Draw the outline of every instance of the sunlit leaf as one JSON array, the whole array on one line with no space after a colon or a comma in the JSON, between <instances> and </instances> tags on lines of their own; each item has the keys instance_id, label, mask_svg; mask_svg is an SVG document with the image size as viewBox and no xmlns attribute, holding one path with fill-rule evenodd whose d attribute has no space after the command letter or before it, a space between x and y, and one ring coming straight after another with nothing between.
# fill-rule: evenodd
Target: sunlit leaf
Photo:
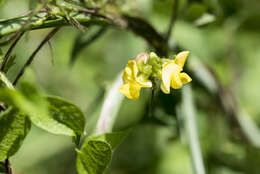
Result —
<instances>
[{"instance_id":1,"label":"sunlit leaf","mask_svg":"<svg viewBox=\"0 0 260 174\"><path fill-rule=\"evenodd\" d=\"M23 141L30 129L31 125L31 124L26 115L20 114L18 110L13 108L8 108L7 110L1 113L0 118L0 161L4 161L7 158L15 154L18 150L22 144Z\"/></svg>"},{"instance_id":2,"label":"sunlit leaf","mask_svg":"<svg viewBox=\"0 0 260 174\"><path fill-rule=\"evenodd\" d=\"M78 150L77 169L79 174L103 174L109 166L111 160L112 154L114 150L119 144L129 131L124 131L126 132L111 133L103 134L96 136L89 137L84 143L79 152Z\"/></svg>"},{"instance_id":3,"label":"sunlit leaf","mask_svg":"<svg viewBox=\"0 0 260 174\"><path fill-rule=\"evenodd\" d=\"M85 123L84 116L78 107L68 102L58 98L52 97L42 97L34 86L28 83L21 83L21 92L14 90L4 88L0 90L0 100L9 105L17 107L19 109L24 113L29 116L30 120L37 126L51 133L56 134L79 137L83 132Z\"/></svg>"},{"instance_id":4,"label":"sunlit leaf","mask_svg":"<svg viewBox=\"0 0 260 174\"><path fill-rule=\"evenodd\" d=\"M56 120L60 123L64 124L65 125L69 128L75 132L73 133L77 136L81 136L83 134L85 125L85 119L84 115L80 109L75 105L63 99L56 97L47 97L47 100L49 104L49 107L50 115Z\"/></svg>"},{"instance_id":5,"label":"sunlit leaf","mask_svg":"<svg viewBox=\"0 0 260 174\"><path fill-rule=\"evenodd\" d=\"M49 97L43 98L39 93L36 88L34 88L31 84L26 83L21 86L21 90L24 95L34 104L35 110L41 106L42 106L42 113L30 114L30 118L34 124L43 129L54 134L58 134L70 136L79 136L83 134L84 130L85 123L85 119L83 114L79 108L75 105L69 102L57 97Z\"/></svg>"}]
</instances>

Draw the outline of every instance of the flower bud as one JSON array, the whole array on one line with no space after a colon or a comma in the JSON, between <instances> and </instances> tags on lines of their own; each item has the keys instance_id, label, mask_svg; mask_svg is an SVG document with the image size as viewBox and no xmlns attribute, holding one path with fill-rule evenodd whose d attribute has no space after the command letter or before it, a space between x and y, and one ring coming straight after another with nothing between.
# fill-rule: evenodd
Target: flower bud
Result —
<instances>
[{"instance_id":1,"label":"flower bud","mask_svg":"<svg viewBox=\"0 0 260 174\"><path fill-rule=\"evenodd\" d=\"M135 59L136 62L141 62L142 61L145 65L147 63L149 58L149 54L148 54L144 52L139 54L138 54Z\"/></svg>"}]
</instances>

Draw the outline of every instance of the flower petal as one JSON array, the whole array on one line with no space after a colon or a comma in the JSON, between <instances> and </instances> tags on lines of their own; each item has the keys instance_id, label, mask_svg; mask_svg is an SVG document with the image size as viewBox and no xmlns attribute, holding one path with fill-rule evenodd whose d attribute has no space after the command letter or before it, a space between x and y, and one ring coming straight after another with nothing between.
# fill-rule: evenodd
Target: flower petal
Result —
<instances>
[{"instance_id":1,"label":"flower petal","mask_svg":"<svg viewBox=\"0 0 260 174\"><path fill-rule=\"evenodd\" d=\"M191 77L187 74L185 73L180 73L180 77L181 81L183 84L183 85L188 83L192 81Z\"/></svg>"},{"instance_id":2,"label":"flower petal","mask_svg":"<svg viewBox=\"0 0 260 174\"><path fill-rule=\"evenodd\" d=\"M137 77L138 72L138 68L135 60L129 60L128 63L127 67L128 66L132 71L132 75L133 77Z\"/></svg>"},{"instance_id":3,"label":"flower petal","mask_svg":"<svg viewBox=\"0 0 260 174\"><path fill-rule=\"evenodd\" d=\"M133 60L129 60L127 65L126 66L124 70L123 76L122 78L124 83L129 83L134 82L136 77L137 77L138 72L138 68L135 61Z\"/></svg>"},{"instance_id":4,"label":"flower petal","mask_svg":"<svg viewBox=\"0 0 260 174\"><path fill-rule=\"evenodd\" d=\"M143 62L145 65L147 63L149 58L149 54L148 54L144 52L139 54L138 54L135 59L136 62Z\"/></svg>"},{"instance_id":5,"label":"flower petal","mask_svg":"<svg viewBox=\"0 0 260 174\"><path fill-rule=\"evenodd\" d=\"M179 53L178 53L175 59L174 58L175 63L181 67L182 69L184 65L189 54L189 51L183 51Z\"/></svg>"},{"instance_id":6,"label":"flower petal","mask_svg":"<svg viewBox=\"0 0 260 174\"><path fill-rule=\"evenodd\" d=\"M130 84L126 84L122 85L119 89L119 93L120 92L125 95L128 99L134 100L138 99L140 94L141 86L135 83L128 83Z\"/></svg>"},{"instance_id":7,"label":"flower petal","mask_svg":"<svg viewBox=\"0 0 260 174\"><path fill-rule=\"evenodd\" d=\"M162 82L160 86L160 87L162 91L166 94L169 94L170 92L170 88L166 88L164 84Z\"/></svg>"},{"instance_id":8,"label":"flower petal","mask_svg":"<svg viewBox=\"0 0 260 174\"><path fill-rule=\"evenodd\" d=\"M172 86L173 88L178 87L179 87L179 82L182 86L181 80L179 78L179 74L181 70L181 68L179 66L172 62L171 62L163 65L162 74L162 81L161 88L163 92L167 94L170 93L170 86ZM173 86L172 85L173 82Z\"/></svg>"},{"instance_id":9,"label":"flower petal","mask_svg":"<svg viewBox=\"0 0 260 174\"><path fill-rule=\"evenodd\" d=\"M148 78L144 76L146 75L142 74L138 76L136 80L138 84L140 84L141 87L150 88L152 87L152 82L151 81L147 79Z\"/></svg>"},{"instance_id":10,"label":"flower petal","mask_svg":"<svg viewBox=\"0 0 260 174\"><path fill-rule=\"evenodd\" d=\"M119 92L121 93L127 97L130 96L130 89L129 91L130 84L125 84L121 86L120 85Z\"/></svg>"},{"instance_id":11,"label":"flower petal","mask_svg":"<svg viewBox=\"0 0 260 174\"><path fill-rule=\"evenodd\" d=\"M182 87L183 86L182 82L180 78L180 71L176 70L172 73L171 80L171 87L174 89L178 89Z\"/></svg>"},{"instance_id":12,"label":"flower petal","mask_svg":"<svg viewBox=\"0 0 260 174\"><path fill-rule=\"evenodd\" d=\"M139 84L133 83L134 84L130 84L130 91L132 99L131 97L131 99L134 100L138 99L140 95L141 86Z\"/></svg>"},{"instance_id":13,"label":"flower petal","mask_svg":"<svg viewBox=\"0 0 260 174\"><path fill-rule=\"evenodd\" d=\"M128 67L127 66L124 70L122 78L124 83L128 83L134 80L132 77L132 72L130 68Z\"/></svg>"}]
</instances>

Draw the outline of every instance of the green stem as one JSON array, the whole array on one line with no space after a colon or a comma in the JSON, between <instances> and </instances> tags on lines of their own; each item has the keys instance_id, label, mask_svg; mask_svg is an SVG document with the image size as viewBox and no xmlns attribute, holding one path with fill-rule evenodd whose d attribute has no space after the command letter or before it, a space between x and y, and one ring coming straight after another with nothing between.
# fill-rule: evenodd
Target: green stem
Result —
<instances>
[{"instance_id":1,"label":"green stem","mask_svg":"<svg viewBox=\"0 0 260 174\"><path fill-rule=\"evenodd\" d=\"M96 130L95 134L100 134L110 132L112 132L113 127L117 117L117 112L118 114L119 110L124 98L124 96L118 92L119 87L122 85L122 81L121 77L122 73L121 72L114 82L111 87L107 90L104 101L99 118L98 119Z\"/></svg>"},{"instance_id":2,"label":"green stem","mask_svg":"<svg viewBox=\"0 0 260 174\"><path fill-rule=\"evenodd\" d=\"M115 19L108 17L110 15L101 15L94 11L86 10L79 10L74 12L70 16L74 20L78 22L79 24L87 27L91 25L108 26L113 26L121 28L130 30L147 41L148 44L151 45L160 56L167 56L168 48L167 42L163 36L150 24L146 21L140 18L128 16L129 15L124 15ZM51 15L45 12L40 12L33 16L34 17L28 16L18 17L10 19L0 21L0 38L9 35L18 31L25 31L34 30L53 27L57 27L62 26L71 25L66 18L59 16L55 15ZM30 21L29 25L24 26L28 21L29 19Z\"/></svg>"},{"instance_id":3,"label":"green stem","mask_svg":"<svg viewBox=\"0 0 260 174\"><path fill-rule=\"evenodd\" d=\"M26 68L31 64L37 54L40 50L45 44L46 43L59 31L60 27L56 27L58 28L53 29L44 39L35 50L29 58L28 60L22 68L20 72L18 74L13 83L14 87L15 86L24 73Z\"/></svg>"},{"instance_id":4,"label":"green stem","mask_svg":"<svg viewBox=\"0 0 260 174\"><path fill-rule=\"evenodd\" d=\"M182 104L183 102L182 111L185 121L185 126L187 137L188 143L190 148L193 166L194 172L194 174L205 174L205 169L204 165L201 151L200 147L199 140L196 123L195 114L195 110L193 100L192 91L191 86L185 86L182 91L183 95L182 94L183 99Z\"/></svg>"},{"instance_id":5,"label":"green stem","mask_svg":"<svg viewBox=\"0 0 260 174\"><path fill-rule=\"evenodd\" d=\"M29 20L29 16L19 17L0 21L0 38L11 34L16 32L20 30L23 31L33 30L46 28L63 26L67 25L71 25L70 24L65 18L56 16L48 16L47 13L38 13L38 14L31 18L31 23L23 27L24 24ZM113 22L104 16L98 15L100 16L91 16L83 13L79 13L77 14L71 16L71 17L82 25L86 26L93 25L100 25L104 26L109 25Z\"/></svg>"},{"instance_id":6,"label":"green stem","mask_svg":"<svg viewBox=\"0 0 260 174\"><path fill-rule=\"evenodd\" d=\"M2 71L6 70L5 69L5 65L6 65L11 54L16 45L21 38L23 36L24 32L19 32L15 35L17 35L15 40L10 47L5 55L3 62L0 69Z\"/></svg>"}]
</instances>

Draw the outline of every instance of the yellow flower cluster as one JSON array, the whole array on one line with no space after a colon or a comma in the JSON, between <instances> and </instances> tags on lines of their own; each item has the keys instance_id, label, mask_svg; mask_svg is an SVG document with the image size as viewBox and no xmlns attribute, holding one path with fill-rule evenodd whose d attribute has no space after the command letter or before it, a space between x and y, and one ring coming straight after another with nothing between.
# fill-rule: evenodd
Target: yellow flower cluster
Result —
<instances>
[{"instance_id":1,"label":"yellow flower cluster","mask_svg":"<svg viewBox=\"0 0 260 174\"><path fill-rule=\"evenodd\" d=\"M148 88L152 87L152 82L149 80L144 78L143 74L138 75L138 69L137 64L135 60L129 60L124 70L123 77L123 81L124 85L121 86L119 90L122 94L123 94L128 98L134 100L138 99L140 94L141 87Z\"/></svg>"},{"instance_id":2,"label":"yellow flower cluster","mask_svg":"<svg viewBox=\"0 0 260 174\"><path fill-rule=\"evenodd\" d=\"M129 60L124 70L123 75L123 82L124 84L120 87L119 91L123 94L130 99L135 100L139 98L141 88L150 88L154 85L151 80L153 78L157 78L161 80L161 84L160 88L164 93L169 94L170 92L170 86L174 89L180 89L183 85L188 83L192 81L189 75L183 72L183 67L189 54L188 50L178 53L174 60L166 59L161 59L154 53L149 54L142 53L137 56L135 60Z\"/></svg>"}]
</instances>

